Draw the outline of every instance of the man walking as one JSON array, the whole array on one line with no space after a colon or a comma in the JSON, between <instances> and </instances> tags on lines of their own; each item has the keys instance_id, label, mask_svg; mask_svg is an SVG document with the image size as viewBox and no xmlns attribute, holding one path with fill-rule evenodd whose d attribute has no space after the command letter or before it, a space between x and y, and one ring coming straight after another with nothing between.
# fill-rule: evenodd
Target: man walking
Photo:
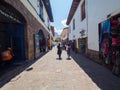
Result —
<instances>
[{"instance_id":1,"label":"man walking","mask_svg":"<svg viewBox=\"0 0 120 90\"><path fill-rule=\"evenodd\" d=\"M57 47L58 51L57 49L57 53L59 57L59 59L61 59L62 47L61 49L60 42Z\"/></svg>"}]
</instances>

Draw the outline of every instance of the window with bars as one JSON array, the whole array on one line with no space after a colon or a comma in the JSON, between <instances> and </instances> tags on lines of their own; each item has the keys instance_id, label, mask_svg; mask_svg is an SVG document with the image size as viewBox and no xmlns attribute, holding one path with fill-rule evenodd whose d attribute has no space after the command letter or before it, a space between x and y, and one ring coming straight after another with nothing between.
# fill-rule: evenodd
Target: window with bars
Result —
<instances>
[{"instance_id":1,"label":"window with bars","mask_svg":"<svg viewBox=\"0 0 120 90\"><path fill-rule=\"evenodd\" d=\"M44 18L43 9L43 5L42 0L40 0L40 17L44 23Z\"/></svg>"}]
</instances>

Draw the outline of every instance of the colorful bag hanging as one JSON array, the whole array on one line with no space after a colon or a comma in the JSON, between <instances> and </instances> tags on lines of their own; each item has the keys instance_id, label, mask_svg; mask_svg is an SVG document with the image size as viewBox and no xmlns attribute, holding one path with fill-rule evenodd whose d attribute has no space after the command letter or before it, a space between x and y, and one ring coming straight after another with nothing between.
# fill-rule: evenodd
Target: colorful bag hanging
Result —
<instances>
[{"instance_id":1,"label":"colorful bag hanging","mask_svg":"<svg viewBox=\"0 0 120 90\"><path fill-rule=\"evenodd\" d=\"M120 46L120 36L118 36L117 39L117 46Z\"/></svg>"},{"instance_id":2,"label":"colorful bag hanging","mask_svg":"<svg viewBox=\"0 0 120 90\"><path fill-rule=\"evenodd\" d=\"M111 26L117 28L118 22L118 20L112 20L111 22Z\"/></svg>"},{"instance_id":3,"label":"colorful bag hanging","mask_svg":"<svg viewBox=\"0 0 120 90\"><path fill-rule=\"evenodd\" d=\"M113 25L118 25L118 20L112 20L111 23Z\"/></svg>"},{"instance_id":4,"label":"colorful bag hanging","mask_svg":"<svg viewBox=\"0 0 120 90\"><path fill-rule=\"evenodd\" d=\"M112 38L112 46L120 46L120 36L119 36L115 38Z\"/></svg>"},{"instance_id":5,"label":"colorful bag hanging","mask_svg":"<svg viewBox=\"0 0 120 90\"><path fill-rule=\"evenodd\" d=\"M117 39L116 38L112 38L112 46L117 46Z\"/></svg>"}]
</instances>

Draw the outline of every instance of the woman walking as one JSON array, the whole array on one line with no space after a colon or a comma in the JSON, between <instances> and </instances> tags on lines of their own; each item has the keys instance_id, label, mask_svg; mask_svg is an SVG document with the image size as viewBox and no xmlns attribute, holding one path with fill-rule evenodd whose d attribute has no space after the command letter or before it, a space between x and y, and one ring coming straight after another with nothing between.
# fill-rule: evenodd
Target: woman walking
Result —
<instances>
[{"instance_id":1,"label":"woman walking","mask_svg":"<svg viewBox=\"0 0 120 90\"><path fill-rule=\"evenodd\" d=\"M69 60L70 58L70 53L71 47L69 43L66 48L68 57Z\"/></svg>"}]
</instances>

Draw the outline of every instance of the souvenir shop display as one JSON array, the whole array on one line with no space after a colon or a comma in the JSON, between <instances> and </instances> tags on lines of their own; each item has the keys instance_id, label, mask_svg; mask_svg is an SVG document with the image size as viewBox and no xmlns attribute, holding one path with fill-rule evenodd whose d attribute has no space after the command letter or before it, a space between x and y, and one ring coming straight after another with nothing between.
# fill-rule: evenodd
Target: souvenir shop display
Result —
<instances>
[{"instance_id":1,"label":"souvenir shop display","mask_svg":"<svg viewBox=\"0 0 120 90\"><path fill-rule=\"evenodd\" d=\"M113 67L112 72L117 75L118 75L120 71L119 72L120 62L120 21L116 18L117 19L112 19L111 22L111 35L112 39L111 42L112 40L111 44L111 48L112 56L111 54L112 58L112 63L114 64Z\"/></svg>"},{"instance_id":2,"label":"souvenir shop display","mask_svg":"<svg viewBox=\"0 0 120 90\"><path fill-rule=\"evenodd\" d=\"M120 74L120 69L119 71L120 67L120 17L115 17L111 18L101 23L100 24L99 39L99 44L100 50L99 50L103 60L104 60L104 63L107 64L111 65L113 68L112 67L112 72L117 75Z\"/></svg>"}]
</instances>

